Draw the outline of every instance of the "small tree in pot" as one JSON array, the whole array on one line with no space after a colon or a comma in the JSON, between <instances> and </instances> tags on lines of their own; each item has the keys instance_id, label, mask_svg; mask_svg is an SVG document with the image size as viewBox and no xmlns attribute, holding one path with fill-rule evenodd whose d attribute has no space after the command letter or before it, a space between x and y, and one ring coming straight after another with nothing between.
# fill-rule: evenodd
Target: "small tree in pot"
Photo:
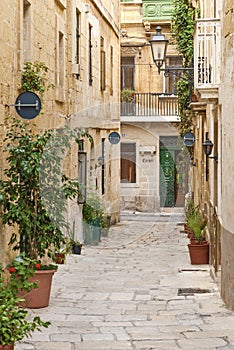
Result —
<instances>
[{"instance_id":1,"label":"small tree in pot","mask_svg":"<svg viewBox=\"0 0 234 350\"><path fill-rule=\"evenodd\" d=\"M6 123L7 133L4 142L5 146L4 151L7 155L8 167L4 170L5 179L0 181L0 203L2 207L2 215L3 223L12 226L14 231L11 237L10 242L14 250L19 250L32 260L43 259L46 261L54 256L54 248L66 243L62 230L68 229L68 224L66 220L66 198L75 198L79 193L79 184L77 180L73 180L65 176L61 171L63 158L66 153L72 139L79 143L80 138L90 137L86 132L78 129L70 130L67 128L58 131L54 130L49 130L41 134L35 134L33 128L29 123L13 118L7 118ZM41 265L43 269L47 267Z\"/></svg>"}]
</instances>

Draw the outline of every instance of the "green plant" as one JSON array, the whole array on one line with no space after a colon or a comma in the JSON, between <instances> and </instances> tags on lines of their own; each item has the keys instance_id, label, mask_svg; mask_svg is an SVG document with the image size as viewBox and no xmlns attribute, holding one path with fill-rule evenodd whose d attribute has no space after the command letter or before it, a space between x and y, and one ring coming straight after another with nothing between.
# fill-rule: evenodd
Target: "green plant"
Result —
<instances>
[{"instance_id":1,"label":"green plant","mask_svg":"<svg viewBox=\"0 0 234 350\"><path fill-rule=\"evenodd\" d=\"M194 202L192 198L190 198L187 202L185 206L185 215L187 222L189 218L193 216L195 212L198 208L199 207L195 207Z\"/></svg>"},{"instance_id":2,"label":"green plant","mask_svg":"<svg viewBox=\"0 0 234 350\"><path fill-rule=\"evenodd\" d=\"M9 117L6 121L7 134L4 143L4 151L7 155L8 166L4 171L5 179L0 181L0 203L2 207L2 217L3 223L12 226L14 230L9 243L12 245L14 250L19 250L32 260L37 260L46 256L53 257L54 251L53 247L59 247L67 242L61 229L69 230L69 224L65 218L67 199L75 198L79 193L79 184L77 179L71 179L64 175L61 170L63 158L66 153L72 139L79 143L80 138L90 137L86 132L78 129L72 130L68 128L63 130L48 130L42 134L36 134L28 122Z\"/></svg>"},{"instance_id":3,"label":"green plant","mask_svg":"<svg viewBox=\"0 0 234 350\"><path fill-rule=\"evenodd\" d=\"M104 229L109 229L110 225L110 219L111 219L110 215L107 215L103 214L103 217L102 215L101 220L100 227Z\"/></svg>"},{"instance_id":4,"label":"green plant","mask_svg":"<svg viewBox=\"0 0 234 350\"><path fill-rule=\"evenodd\" d=\"M83 244L76 240L70 239L69 243L68 244L68 252L73 253L74 249L74 247L78 247L82 248Z\"/></svg>"},{"instance_id":5,"label":"green plant","mask_svg":"<svg viewBox=\"0 0 234 350\"><path fill-rule=\"evenodd\" d=\"M193 6L192 0L174 0L174 8L172 16L171 27L172 37L177 47L178 51L182 54L183 58L183 67L188 68L192 66L193 60L194 43L195 17L196 10ZM189 106L191 101L191 91L189 79L191 81L192 77L189 71L184 72L184 79L179 79L177 86L179 113L181 121L180 124L180 134L183 136L186 132L190 131L192 124L191 118L192 114Z\"/></svg>"},{"instance_id":6,"label":"green plant","mask_svg":"<svg viewBox=\"0 0 234 350\"><path fill-rule=\"evenodd\" d=\"M104 206L101 200L95 193L91 193L87 198L87 201L84 203L83 208L83 219L86 223L91 224L93 224L95 226L100 226L100 224L104 216Z\"/></svg>"},{"instance_id":7,"label":"green plant","mask_svg":"<svg viewBox=\"0 0 234 350\"><path fill-rule=\"evenodd\" d=\"M193 232L197 242L200 243L202 242L204 237L203 232L207 224L207 221L203 219L199 209L199 207L196 207L193 212L189 217L187 221L188 225L188 226Z\"/></svg>"},{"instance_id":8,"label":"green plant","mask_svg":"<svg viewBox=\"0 0 234 350\"><path fill-rule=\"evenodd\" d=\"M121 102L129 102L129 103L133 101L134 99L134 97L135 91L130 89L123 89L120 94Z\"/></svg>"},{"instance_id":9,"label":"green plant","mask_svg":"<svg viewBox=\"0 0 234 350\"><path fill-rule=\"evenodd\" d=\"M81 246L84 245L77 240L70 239L69 243L67 244L71 247L75 246L73 245L79 246L83 247Z\"/></svg>"},{"instance_id":10,"label":"green plant","mask_svg":"<svg viewBox=\"0 0 234 350\"><path fill-rule=\"evenodd\" d=\"M41 96L43 96L44 92L50 88L54 88L54 86L51 82L50 84L47 75L49 69L44 62L37 61L35 62L25 62L24 65L22 73L21 83L21 87L22 91L31 91L40 93Z\"/></svg>"},{"instance_id":11,"label":"green plant","mask_svg":"<svg viewBox=\"0 0 234 350\"><path fill-rule=\"evenodd\" d=\"M24 285L28 291L33 287L32 283L28 282L28 277L32 272L27 262L21 266L16 264L14 272L12 270L10 278L6 279L6 271L2 269L2 264L0 264L0 344L4 346L5 345L12 345L21 340L25 337L30 337L33 331L37 330L41 331L41 327L47 327L51 324L48 322L43 322L40 317L36 316L30 321L28 318L28 312L24 309L22 309L19 305L24 299L17 297L18 289ZM17 278L21 281L18 285L18 288L16 285L16 280ZM18 276L15 274L18 273Z\"/></svg>"}]
</instances>

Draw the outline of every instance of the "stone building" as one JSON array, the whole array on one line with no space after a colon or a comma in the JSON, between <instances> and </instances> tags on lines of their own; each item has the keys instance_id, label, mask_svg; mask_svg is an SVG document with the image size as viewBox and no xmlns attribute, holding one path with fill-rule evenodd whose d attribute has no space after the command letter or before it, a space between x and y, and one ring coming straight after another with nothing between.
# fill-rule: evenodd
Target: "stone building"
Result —
<instances>
[{"instance_id":1,"label":"stone building","mask_svg":"<svg viewBox=\"0 0 234 350\"><path fill-rule=\"evenodd\" d=\"M107 213L110 214L113 222L119 221L119 144L112 145L107 139L111 132L120 132L119 109L119 0L113 0L51 0L45 1L19 0L7 1L3 0L1 4L0 23L0 46L1 50L0 81L0 132L2 141L5 132L3 124L4 117L9 114L13 116L17 115L14 106L16 99L20 92L22 70L25 62L43 62L49 68L47 78L54 87L44 93L42 105L42 111L33 121L36 125L36 131L40 132L52 128L61 128L65 126L87 128L94 140L93 146L87 140L80 151L71 145L71 150L66 163L67 172L73 177L77 176L79 171L78 160L80 153L86 155L86 178L82 180L86 183L87 191L95 191L104 201ZM76 239L82 240L82 207L76 201L69 206L68 219L72 224ZM0 249L5 252L8 239L5 228L1 226L0 243ZM3 170L6 164L2 150L0 156L0 176L3 177Z\"/></svg>"},{"instance_id":2,"label":"stone building","mask_svg":"<svg viewBox=\"0 0 234 350\"><path fill-rule=\"evenodd\" d=\"M193 169L193 176L194 182L193 187L195 204L200 203L204 214L208 217L208 234L210 242L210 264L212 273L219 283L222 297L229 307L234 308L233 285L234 276L233 251L234 240L233 235L233 214L231 205L233 194L233 177L232 173L233 163L232 159L233 143L233 128L232 124L234 108L234 95L233 74L234 60L233 55L234 51L233 16L233 2L228 0L216 1L201 0L196 2L200 9L200 17L196 21L194 66L195 70L195 85L198 101L191 106L194 112L194 130L196 138L194 150L195 165ZM205 156L204 149L205 144L212 144L213 148Z\"/></svg>"},{"instance_id":3,"label":"stone building","mask_svg":"<svg viewBox=\"0 0 234 350\"><path fill-rule=\"evenodd\" d=\"M171 39L171 19L173 7L173 0L147 0L137 1L126 0L121 2L120 10L121 20L121 93L122 98L121 109L121 130L122 134L121 151L121 208L143 211L159 211L164 207L183 206L185 195L188 191L187 184L187 176L181 161L181 145L179 141L179 132L177 127L179 123L176 85L177 79L175 75L170 74L166 77L162 72L159 76L157 68L153 61L149 41L156 32L156 27L160 26L167 39ZM169 42L167 50L167 66L181 67L181 58L173 45ZM127 102L126 94L129 90L132 96Z\"/></svg>"},{"instance_id":4,"label":"stone building","mask_svg":"<svg viewBox=\"0 0 234 350\"><path fill-rule=\"evenodd\" d=\"M217 132L219 136L220 144L217 149L220 155L219 174L221 178L221 185L219 182L219 192L221 197L220 201L221 221L222 228L221 239L221 247L222 245L221 258L222 273L221 284L221 294L226 303L234 310L234 297L233 293L234 283L234 263L233 259L234 239L234 223L232 206L234 191L233 180L234 178L232 173L233 165L233 161L234 141L233 143L234 133L233 125L234 117L234 5L232 1L223 1L222 15L222 50L221 71L220 102L221 120L219 124L219 129Z\"/></svg>"},{"instance_id":5,"label":"stone building","mask_svg":"<svg viewBox=\"0 0 234 350\"><path fill-rule=\"evenodd\" d=\"M169 101L176 99L175 81L170 77L159 76L152 60L149 43L156 26L160 25L168 40L170 36L170 21L173 2L160 0L122 0L120 9L121 17L121 87L122 91L121 120L122 143L121 148L121 207L137 210L158 210L163 207L181 205L184 193L189 190L194 198L195 205L199 205L203 214L208 220L206 233L210 244L210 261L211 273L220 285L221 296L230 308L234 309L233 284L234 278L233 247L234 243L232 206L233 188L232 162L233 140L233 122L234 102L233 69L234 65L233 14L233 1L223 0L191 0L192 5L198 9L195 23L194 44L194 91L198 99L190 105L193 112L193 127L192 132L196 135L193 150L193 159L190 159L190 178L189 187L184 186L184 173L180 171L175 158L181 154L177 143L173 143L177 134L177 114L175 109L170 113L163 113ZM173 46L169 45L167 53L167 65L175 67L182 64ZM173 174L175 185L168 186L167 174ZM164 159L168 154L168 150L173 159ZM130 90L128 99L126 89ZM178 196L178 188L182 189ZM162 106L162 99L166 104ZM167 184L165 189L165 179Z\"/></svg>"}]
</instances>

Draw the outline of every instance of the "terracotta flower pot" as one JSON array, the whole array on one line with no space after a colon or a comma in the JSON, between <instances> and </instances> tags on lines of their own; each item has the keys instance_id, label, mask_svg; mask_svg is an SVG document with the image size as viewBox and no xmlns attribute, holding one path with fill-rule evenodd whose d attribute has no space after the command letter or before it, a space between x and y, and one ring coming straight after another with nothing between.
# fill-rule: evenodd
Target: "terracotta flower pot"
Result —
<instances>
[{"instance_id":1,"label":"terracotta flower pot","mask_svg":"<svg viewBox=\"0 0 234 350\"><path fill-rule=\"evenodd\" d=\"M14 344L12 345L1 345L0 343L0 350L14 350Z\"/></svg>"},{"instance_id":2,"label":"terracotta flower pot","mask_svg":"<svg viewBox=\"0 0 234 350\"><path fill-rule=\"evenodd\" d=\"M190 244L192 243L188 244L189 252L191 263L192 264L209 264L209 245L208 243L204 243L198 244L200 243L194 244Z\"/></svg>"},{"instance_id":3,"label":"terracotta flower pot","mask_svg":"<svg viewBox=\"0 0 234 350\"><path fill-rule=\"evenodd\" d=\"M57 253L56 256L56 264L64 264L65 260L65 254L61 253Z\"/></svg>"},{"instance_id":4,"label":"terracotta flower pot","mask_svg":"<svg viewBox=\"0 0 234 350\"><path fill-rule=\"evenodd\" d=\"M26 293L22 291L19 296L25 298L25 301L22 306L28 308L40 308L47 307L49 304L51 288L52 280L55 270L37 270L39 271L35 271L34 277L30 278L30 282L37 282L38 286L37 288L33 289L28 293Z\"/></svg>"}]
</instances>

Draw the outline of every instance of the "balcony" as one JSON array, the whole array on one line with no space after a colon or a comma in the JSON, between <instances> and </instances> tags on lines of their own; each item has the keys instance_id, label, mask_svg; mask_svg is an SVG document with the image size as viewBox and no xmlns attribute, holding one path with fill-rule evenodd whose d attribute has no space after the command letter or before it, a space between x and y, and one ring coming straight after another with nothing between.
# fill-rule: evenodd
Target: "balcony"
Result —
<instances>
[{"instance_id":1,"label":"balcony","mask_svg":"<svg viewBox=\"0 0 234 350\"><path fill-rule=\"evenodd\" d=\"M219 84L220 84L220 27L220 20L216 19L199 19L196 24L195 45L195 60L194 64L195 70L194 74L195 82L195 88L200 92L201 98L205 100L217 98Z\"/></svg>"},{"instance_id":2,"label":"balcony","mask_svg":"<svg viewBox=\"0 0 234 350\"><path fill-rule=\"evenodd\" d=\"M133 93L130 100L127 102L121 102L121 122L176 122L180 121L178 109L178 105L177 96L173 94L157 93Z\"/></svg>"}]
</instances>

